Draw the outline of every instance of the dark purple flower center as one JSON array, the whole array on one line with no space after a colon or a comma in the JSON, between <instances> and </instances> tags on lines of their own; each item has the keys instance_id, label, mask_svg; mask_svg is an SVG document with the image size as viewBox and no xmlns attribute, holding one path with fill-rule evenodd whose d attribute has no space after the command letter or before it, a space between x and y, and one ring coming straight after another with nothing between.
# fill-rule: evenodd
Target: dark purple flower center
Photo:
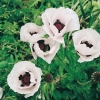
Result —
<instances>
[{"instance_id":1,"label":"dark purple flower center","mask_svg":"<svg viewBox=\"0 0 100 100\"><path fill-rule=\"evenodd\" d=\"M37 32L30 32L31 37L33 34L37 34Z\"/></svg>"},{"instance_id":2,"label":"dark purple flower center","mask_svg":"<svg viewBox=\"0 0 100 100\"><path fill-rule=\"evenodd\" d=\"M44 50L45 46L45 44L39 44L40 49L43 50Z\"/></svg>"},{"instance_id":3,"label":"dark purple flower center","mask_svg":"<svg viewBox=\"0 0 100 100\"><path fill-rule=\"evenodd\" d=\"M39 48L44 52L51 50L50 49L50 48L49 44L45 44L44 42L46 42L44 40L40 40L36 42L39 44ZM32 47L33 52L35 52L34 47L34 43Z\"/></svg>"},{"instance_id":4,"label":"dark purple flower center","mask_svg":"<svg viewBox=\"0 0 100 100\"><path fill-rule=\"evenodd\" d=\"M31 82L30 81L30 76L29 72L25 72L25 74L24 75L20 75L19 78L19 80L23 83L21 84L22 88L24 86L29 86Z\"/></svg>"},{"instance_id":5,"label":"dark purple flower center","mask_svg":"<svg viewBox=\"0 0 100 100\"><path fill-rule=\"evenodd\" d=\"M80 44L86 44L86 46L90 48L94 46L93 45L88 43L88 41L84 41L84 43L82 40Z\"/></svg>"},{"instance_id":6,"label":"dark purple flower center","mask_svg":"<svg viewBox=\"0 0 100 100\"><path fill-rule=\"evenodd\" d=\"M59 21L61 20L57 20L54 24L56 28L57 28L59 33L60 33L60 32L64 27L65 25L64 24Z\"/></svg>"}]
</instances>

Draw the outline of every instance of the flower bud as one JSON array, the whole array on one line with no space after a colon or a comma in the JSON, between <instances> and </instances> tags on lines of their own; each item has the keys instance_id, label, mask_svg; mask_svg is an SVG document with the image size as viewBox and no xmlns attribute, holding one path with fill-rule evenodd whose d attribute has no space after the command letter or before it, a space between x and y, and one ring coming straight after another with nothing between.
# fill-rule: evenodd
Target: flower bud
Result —
<instances>
[{"instance_id":1,"label":"flower bud","mask_svg":"<svg viewBox=\"0 0 100 100\"><path fill-rule=\"evenodd\" d=\"M95 72L91 75L92 79L95 83L100 83L100 72L97 71Z\"/></svg>"},{"instance_id":2,"label":"flower bud","mask_svg":"<svg viewBox=\"0 0 100 100\"><path fill-rule=\"evenodd\" d=\"M48 83L52 82L53 78L52 74L48 73L49 74L45 74L44 79L47 83Z\"/></svg>"}]
</instances>

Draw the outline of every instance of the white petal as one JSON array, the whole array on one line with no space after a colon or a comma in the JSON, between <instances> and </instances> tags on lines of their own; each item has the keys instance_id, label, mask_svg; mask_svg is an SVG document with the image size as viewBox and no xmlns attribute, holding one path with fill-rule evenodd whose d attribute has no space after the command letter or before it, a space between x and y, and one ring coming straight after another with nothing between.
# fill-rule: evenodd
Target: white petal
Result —
<instances>
[{"instance_id":1,"label":"white petal","mask_svg":"<svg viewBox=\"0 0 100 100\"><path fill-rule=\"evenodd\" d=\"M34 95L35 92L37 92L40 86L40 83L39 83L30 91L32 92L27 94L26 93L25 98L27 98Z\"/></svg>"},{"instance_id":2,"label":"white petal","mask_svg":"<svg viewBox=\"0 0 100 100\"><path fill-rule=\"evenodd\" d=\"M53 36L55 34L51 32L53 31L50 30L50 22L52 21L49 21L46 15L46 13L43 13L41 17L42 17L42 22L43 20L44 25L42 26L45 31L46 31L48 35Z\"/></svg>"},{"instance_id":3,"label":"white petal","mask_svg":"<svg viewBox=\"0 0 100 100\"><path fill-rule=\"evenodd\" d=\"M55 38L54 36L54 40L55 40L60 43L64 43L64 37L59 37Z\"/></svg>"},{"instance_id":4,"label":"white petal","mask_svg":"<svg viewBox=\"0 0 100 100\"><path fill-rule=\"evenodd\" d=\"M96 50L92 48L86 47L86 45L85 44L81 44L75 47L77 51L83 55L91 55L97 52L99 50Z\"/></svg>"},{"instance_id":5,"label":"white petal","mask_svg":"<svg viewBox=\"0 0 100 100\"><path fill-rule=\"evenodd\" d=\"M94 40L98 42L100 39L100 35L94 30L90 28L86 28L88 29L83 29L73 33L73 39L75 44L77 45L78 44L80 40L86 36L87 36L87 34L90 36L91 36L95 39ZM89 37L89 38L90 38L90 37Z\"/></svg>"},{"instance_id":6,"label":"white petal","mask_svg":"<svg viewBox=\"0 0 100 100\"><path fill-rule=\"evenodd\" d=\"M50 64L52 60L58 51L60 47L59 43L56 42L55 45L56 46L54 51L53 49L54 52L52 54L50 53L49 55L45 56L45 60Z\"/></svg>"},{"instance_id":7,"label":"white petal","mask_svg":"<svg viewBox=\"0 0 100 100\"><path fill-rule=\"evenodd\" d=\"M94 49L100 49L100 41L98 42L97 43L94 47Z\"/></svg>"},{"instance_id":8,"label":"white petal","mask_svg":"<svg viewBox=\"0 0 100 100\"><path fill-rule=\"evenodd\" d=\"M33 34L35 35L31 37L30 41L31 45L32 45L42 38L42 35L38 34Z\"/></svg>"},{"instance_id":9,"label":"white petal","mask_svg":"<svg viewBox=\"0 0 100 100\"><path fill-rule=\"evenodd\" d=\"M56 8L49 8L45 10L45 12L41 15L44 16L42 15L45 14L48 20L48 22L51 22L52 18L55 14L57 10ZM44 20L43 21L44 23Z\"/></svg>"},{"instance_id":10,"label":"white petal","mask_svg":"<svg viewBox=\"0 0 100 100\"><path fill-rule=\"evenodd\" d=\"M3 92L3 90L0 86L0 100L2 98Z\"/></svg>"},{"instance_id":11,"label":"white petal","mask_svg":"<svg viewBox=\"0 0 100 100\"><path fill-rule=\"evenodd\" d=\"M96 30L89 28L85 29L87 30L83 29L88 32L88 34L92 35L93 37L96 41L97 42L99 42L100 40L100 35Z\"/></svg>"},{"instance_id":12,"label":"white petal","mask_svg":"<svg viewBox=\"0 0 100 100\"><path fill-rule=\"evenodd\" d=\"M79 54L81 58L83 61L81 62L87 61L85 62L90 61L91 61L95 58L99 57L100 53L100 51L98 51L98 52L94 54L91 56L87 57L83 55Z\"/></svg>"},{"instance_id":13,"label":"white petal","mask_svg":"<svg viewBox=\"0 0 100 100\"><path fill-rule=\"evenodd\" d=\"M35 52L34 53L32 49L31 51L33 56L36 61L37 57L37 54Z\"/></svg>"},{"instance_id":14,"label":"white petal","mask_svg":"<svg viewBox=\"0 0 100 100\"><path fill-rule=\"evenodd\" d=\"M63 24L65 24L67 20L67 18L66 17L70 15L67 15L67 16L65 15L67 13L65 12L65 8L64 7L61 7L57 9L56 13L54 15L52 19L52 22L55 23L57 20L60 20L60 22L62 22ZM66 16L66 17L65 17Z\"/></svg>"},{"instance_id":15,"label":"white petal","mask_svg":"<svg viewBox=\"0 0 100 100\"><path fill-rule=\"evenodd\" d=\"M60 44L57 42L53 40L49 37L46 41L46 44L49 44L50 48L50 51L49 49L48 54L44 56L46 62L48 62L50 64L52 60L56 54L60 47Z\"/></svg>"},{"instance_id":16,"label":"white petal","mask_svg":"<svg viewBox=\"0 0 100 100\"><path fill-rule=\"evenodd\" d=\"M78 15L74 12L76 11L71 10L73 9L66 8L66 14L71 16L71 19L68 25L68 27L67 32L71 31L78 30L80 29L80 25Z\"/></svg>"},{"instance_id":17,"label":"white petal","mask_svg":"<svg viewBox=\"0 0 100 100\"><path fill-rule=\"evenodd\" d=\"M78 62L82 63L83 62L85 61L80 57L78 60Z\"/></svg>"},{"instance_id":18,"label":"white petal","mask_svg":"<svg viewBox=\"0 0 100 100\"><path fill-rule=\"evenodd\" d=\"M75 32L71 35L73 35L72 39L73 37L74 45L77 45L81 42L79 41L83 41L81 40L88 34L83 30L84 31L81 30L76 32Z\"/></svg>"},{"instance_id":19,"label":"white petal","mask_svg":"<svg viewBox=\"0 0 100 100\"><path fill-rule=\"evenodd\" d=\"M50 29L53 34L53 36L56 36L58 33L59 35L58 30L53 24L55 24L51 22L49 28L50 26Z\"/></svg>"}]
</instances>

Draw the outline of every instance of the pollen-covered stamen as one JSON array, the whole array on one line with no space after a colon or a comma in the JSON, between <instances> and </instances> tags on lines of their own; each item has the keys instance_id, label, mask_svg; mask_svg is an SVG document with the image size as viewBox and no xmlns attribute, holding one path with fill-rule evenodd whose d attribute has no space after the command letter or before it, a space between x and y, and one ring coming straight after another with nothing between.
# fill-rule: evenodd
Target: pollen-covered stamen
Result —
<instances>
[{"instance_id":1,"label":"pollen-covered stamen","mask_svg":"<svg viewBox=\"0 0 100 100\"><path fill-rule=\"evenodd\" d=\"M39 48L43 51L45 52L50 50L50 48L49 44L45 44L44 42L46 42L44 40L40 40L36 42L39 44Z\"/></svg>"},{"instance_id":2,"label":"pollen-covered stamen","mask_svg":"<svg viewBox=\"0 0 100 100\"><path fill-rule=\"evenodd\" d=\"M30 32L30 35L37 34L37 32Z\"/></svg>"},{"instance_id":3,"label":"pollen-covered stamen","mask_svg":"<svg viewBox=\"0 0 100 100\"><path fill-rule=\"evenodd\" d=\"M65 25L64 24L59 21L61 20L57 20L54 24L56 28L57 28L59 33L60 33L60 32L64 27Z\"/></svg>"},{"instance_id":4,"label":"pollen-covered stamen","mask_svg":"<svg viewBox=\"0 0 100 100\"><path fill-rule=\"evenodd\" d=\"M94 46L93 45L88 43L88 41L84 41L84 43L82 40L80 44L86 44L86 46L90 48Z\"/></svg>"},{"instance_id":5,"label":"pollen-covered stamen","mask_svg":"<svg viewBox=\"0 0 100 100\"><path fill-rule=\"evenodd\" d=\"M22 88L24 86L29 86L31 82L30 81L30 76L29 72L25 72L25 74L24 75L20 75L19 78L19 80L23 83L21 84Z\"/></svg>"}]
</instances>

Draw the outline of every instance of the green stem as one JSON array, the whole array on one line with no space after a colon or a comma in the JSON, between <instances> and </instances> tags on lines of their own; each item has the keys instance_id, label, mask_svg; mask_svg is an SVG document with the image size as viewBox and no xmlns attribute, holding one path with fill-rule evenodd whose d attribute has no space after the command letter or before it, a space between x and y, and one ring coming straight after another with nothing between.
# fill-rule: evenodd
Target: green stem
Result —
<instances>
[{"instance_id":1,"label":"green stem","mask_svg":"<svg viewBox=\"0 0 100 100\"><path fill-rule=\"evenodd\" d=\"M81 83L80 81L76 80L76 81L79 85L84 86L89 84L93 81L91 80L85 83Z\"/></svg>"},{"instance_id":2,"label":"green stem","mask_svg":"<svg viewBox=\"0 0 100 100\"><path fill-rule=\"evenodd\" d=\"M61 64L63 64L65 66L68 64L65 62L63 62L65 61L61 59L58 55L59 54L56 54L58 59L60 60Z\"/></svg>"},{"instance_id":3,"label":"green stem","mask_svg":"<svg viewBox=\"0 0 100 100\"><path fill-rule=\"evenodd\" d=\"M76 2L76 4L74 4L74 0L73 0L72 5L73 6L71 6L74 11L77 7L79 3L79 1Z\"/></svg>"},{"instance_id":4,"label":"green stem","mask_svg":"<svg viewBox=\"0 0 100 100\"><path fill-rule=\"evenodd\" d=\"M62 4L63 8L65 3L64 2L64 1L65 0L63 0Z\"/></svg>"},{"instance_id":5,"label":"green stem","mask_svg":"<svg viewBox=\"0 0 100 100\"><path fill-rule=\"evenodd\" d=\"M90 16L89 27L91 27L94 21L93 18L93 13L92 8L93 10L92 4L92 0L91 1L91 7Z\"/></svg>"},{"instance_id":6,"label":"green stem","mask_svg":"<svg viewBox=\"0 0 100 100\"><path fill-rule=\"evenodd\" d=\"M60 76L54 80L54 83L59 83L57 82L61 81L61 77Z\"/></svg>"},{"instance_id":7,"label":"green stem","mask_svg":"<svg viewBox=\"0 0 100 100\"><path fill-rule=\"evenodd\" d=\"M80 7L83 17L84 18L85 18L85 14L83 9L81 1L79 0L79 3Z\"/></svg>"}]
</instances>

